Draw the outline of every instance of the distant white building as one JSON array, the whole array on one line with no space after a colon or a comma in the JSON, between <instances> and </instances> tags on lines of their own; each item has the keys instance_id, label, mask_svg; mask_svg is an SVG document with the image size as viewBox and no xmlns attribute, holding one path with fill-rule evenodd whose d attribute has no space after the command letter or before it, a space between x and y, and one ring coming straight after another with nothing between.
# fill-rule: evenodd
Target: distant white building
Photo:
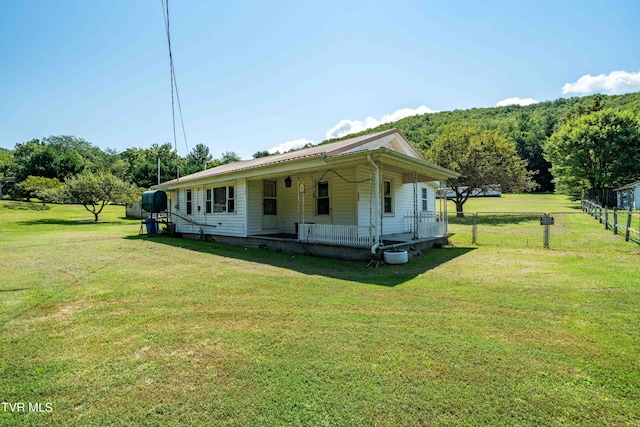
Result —
<instances>
[{"instance_id":1,"label":"distant white building","mask_svg":"<svg viewBox=\"0 0 640 427\"><path fill-rule=\"evenodd\" d=\"M631 208L631 210L636 210L640 208L640 181L639 181L614 189L617 195L617 205L618 209L623 209L627 210Z\"/></svg>"},{"instance_id":2,"label":"distant white building","mask_svg":"<svg viewBox=\"0 0 640 427\"><path fill-rule=\"evenodd\" d=\"M141 204L139 201L135 201L126 205L126 218L142 219L143 218L147 216L145 212L143 212Z\"/></svg>"}]
</instances>

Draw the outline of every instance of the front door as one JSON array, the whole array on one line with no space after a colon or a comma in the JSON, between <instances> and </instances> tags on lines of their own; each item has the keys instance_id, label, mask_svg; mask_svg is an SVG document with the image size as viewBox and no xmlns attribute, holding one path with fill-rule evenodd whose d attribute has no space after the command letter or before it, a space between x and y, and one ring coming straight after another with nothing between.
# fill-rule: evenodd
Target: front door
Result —
<instances>
[{"instance_id":1,"label":"front door","mask_svg":"<svg viewBox=\"0 0 640 427\"><path fill-rule=\"evenodd\" d=\"M277 201L277 195L276 191L277 185L276 181L269 181L265 180L263 183L263 221L262 219L263 230L276 229L278 228Z\"/></svg>"}]
</instances>

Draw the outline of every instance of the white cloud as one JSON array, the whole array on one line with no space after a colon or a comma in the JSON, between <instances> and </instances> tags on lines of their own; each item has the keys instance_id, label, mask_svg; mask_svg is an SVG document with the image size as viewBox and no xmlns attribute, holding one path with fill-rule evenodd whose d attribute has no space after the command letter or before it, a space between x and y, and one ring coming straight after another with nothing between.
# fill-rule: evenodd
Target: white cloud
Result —
<instances>
[{"instance_id":1,"label":"white cloud","mask_svg":"<svg viewBox=\"0 0 640 427\"><path fill-rule=\"evenodd\" d=\"M298 140L288 141L283 143L275 147L273 147L267 150L271 155L277 151L281 153L287 152L292 149L301 148L307 144L311 144L314 145L314 142L312 140L304 139L296 139Z\"/></svg>"},{"instance_id":2,"label":"white cloud","mask_svg":"<svg viewBox=\"0 0 640 427\"><path fill-rule=\"evenodd\" d=\"M511 97L513 98L508 98L500 101L495 105L498 107L506 106L511 105L516 105L525 106L538 103L539 101L536 100L531 98L527 98Z\"/></svg>"},{"instance_id":3,"label":"white cloud","mask_svg":"<svg viewBox=\"0 0 640 427\"><path fill-rule=\"evenodd\" d=\"M582 94L586 94L600 92L607 94L619 94L640 91L640 72L634 73L629 73L625 71L613 71L607 75L601 74L597 76L592 76L588 74L581 77L574 83L566 83L562 88L563 94L573 93Z\"/></svg>"},{"instance_id":4,"label":"white cloud","mask_svg":"<svg viewBox=\"0 0 640 427\"><path fill-rule=\"evenodd\" d=\"M372 128L376 127L382 124L396 121L408 117L412 116L438 112L437 110L433 110L423 105L415 109L407 108L399 109L390 114L384 114L380 120L368 116L365 120L355 120L343 119L335 126L329 130L326 134L327 139L337 138L354 133L360 132Z\"/></svg>"}]
</instances>

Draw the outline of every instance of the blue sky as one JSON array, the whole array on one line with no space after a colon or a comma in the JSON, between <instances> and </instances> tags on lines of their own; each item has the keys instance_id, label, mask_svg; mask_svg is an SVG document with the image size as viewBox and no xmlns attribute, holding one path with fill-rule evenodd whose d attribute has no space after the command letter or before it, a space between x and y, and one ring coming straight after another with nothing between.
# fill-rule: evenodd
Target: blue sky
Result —
<instances>
[{"instance_id":1,"label":"blue sky","mask_svg":"<svg viewBox=\"0 0 640 427\"><path fill-rule=\"evenodd\" d=\"M501 102L524 103L596 93L623 93L640 91L640 1L501 1L295 1L271 2L174 0L169 3L173 55L187 139L179 131L176 150L182 155L199 143L207 145L216 158L224 151L234 151L247 159L257 151L327 139L415 113L495 106ZM76 135L100 147L121 151L129 147L148 147L154 143L173 142L170 78L167 43L160 0L58 1L0 0L0 147L13 148L18 143L50 135Z\"/></svg>"}]
</instances>

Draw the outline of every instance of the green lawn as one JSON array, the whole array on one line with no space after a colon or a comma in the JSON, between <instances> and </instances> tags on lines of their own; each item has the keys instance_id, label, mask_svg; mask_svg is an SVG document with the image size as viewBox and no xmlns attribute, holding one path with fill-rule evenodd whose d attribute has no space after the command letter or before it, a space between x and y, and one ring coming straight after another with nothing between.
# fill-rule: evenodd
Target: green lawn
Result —
<instances>
[{"instance_id":1,"label":"green lawn","mask_svg":"<svg viewBox=\"0 0 640 427\"><path fill-rule=\"evenodd\" d=\"M375 269L352 263L163 237L138 237L139 222L122 219L123 207L109 207L96 225L81 206L55 206L43 211L39 205L0 201L0 248L2 267L0 278L0 386L2 402L50 403L51 412L11 412L8 407L0 415L0 425L337 425L341 426L458 425L640 425L640 250L635 242L613 247L596 239L567 251L474 246L454 237L453 245L412 258L408 264ZM571 204L563 197L514 196L513 205L539 205L534 211L564 211Z\"/></svg>"},{"instance_id":2,"label":"green lawn","mask_svg":"<svg viewBox=\"0 0 640 427\"><path fill-rule=\"evenodd\" d=\"M545 213L554 212L563 212L575 210L580 210L580 201L572 202L567 196L552 194L542 194L530 193L528 194L504 194L500 197L484 197L470 198L464 205L464 210L465 214L471 214L475 212L541 212ZM454 215L456 211L455 204L449 200L448 207L449 215Z\"/></svg>"}]
</instances>

